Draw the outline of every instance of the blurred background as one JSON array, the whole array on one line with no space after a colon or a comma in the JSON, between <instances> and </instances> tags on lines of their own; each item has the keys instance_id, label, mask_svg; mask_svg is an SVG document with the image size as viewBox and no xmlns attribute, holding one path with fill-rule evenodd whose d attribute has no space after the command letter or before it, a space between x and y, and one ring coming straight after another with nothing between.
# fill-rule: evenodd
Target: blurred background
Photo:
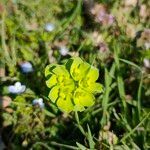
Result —
<instances>
[{"instance_id":1,"label":"blurred background","mask_svg":"<svg viewBox=\"0 0 150 150\"><path fill-rule=\"evenodd\" d=\"M7 149L17 150L28 149L35 149L39 150L43 148L52 150L59 149L113 149L124 150L131 149L136 150L141 149L146 150L150 149L150 122L149 118L150 114L150 1L146 0L48 0L0 0L0 7L0 72L0 150ZM101 95L97 95L95 105L78 114L78 119L73 112L66 114L60 111L48 98L49 89L46 87L45 82L44 72L46 65L53 63L64 64L69 57L78 56L99 69L100 75L98 81L104 85L104 91Z\"/></svg>"}]
</instances>

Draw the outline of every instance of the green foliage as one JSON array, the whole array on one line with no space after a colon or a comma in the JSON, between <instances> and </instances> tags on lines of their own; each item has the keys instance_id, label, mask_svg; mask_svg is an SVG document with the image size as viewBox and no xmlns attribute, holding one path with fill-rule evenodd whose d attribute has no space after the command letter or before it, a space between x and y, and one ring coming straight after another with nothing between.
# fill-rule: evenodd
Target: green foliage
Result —
<instances>
[{"instance_id":1,"label":"green foliage","mask_svg":"<svg viewBox=\"0 0 150 150\"><path fill-rule=\"evenodd\" d=\"M149 1L145 0L126 0L122 1L116 0L55 0L1 0L0 3L0 99L0 136L6 145L6 149L18 150L27 149L34 149L39 150L44 149L55 150L60 149L64 150L69 149L80 150L105 150L109 149L120 150L138 150L142 149L146 150L150 149L150 88L149 74L150 70L150 42ZM9 92L8 87L16 82L20 82L27 87L23 93L13 94ZM21 65L25 62L29 62L33 68L33 72L27 73L22 72ZM43 98L44 108L39 104L33 104L33 99ZM46 27L48 24L52 24L55 28L49 31ZM67 51L63 51L66 47Z\"/></svg>"}]
</instances>

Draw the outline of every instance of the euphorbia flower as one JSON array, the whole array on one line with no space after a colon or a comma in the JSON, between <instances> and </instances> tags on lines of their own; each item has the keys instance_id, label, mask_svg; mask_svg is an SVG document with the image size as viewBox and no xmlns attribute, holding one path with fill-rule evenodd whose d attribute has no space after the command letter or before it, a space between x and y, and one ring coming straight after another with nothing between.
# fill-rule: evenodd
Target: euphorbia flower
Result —
<instances>
[{"instance_id":1,"label":"euphorbia flower","mask_svg":"<svg viewBox=\"0 0 150 150\"><path fill-rule=\"evenodd\" d=\"M75 105L76 105L81 108L83 107L84 108L85 107L92 106L94 103L95 98L93 94L89 93L84 90L80 88L77 88L75 92L74 93L74 97L73 97Z\"/></svg>"},{"instance_id":2,"label":"euphorbia flower","mask_svg":"<svg viewBox=\"0 0 150 150\"><path fill-rule=\"evenodd\" d=\"M100 83L96 83L96 79L97 80L99 76L99 72L98 69L92 66L91 66L86 75L85 74L85 78L82 79L79 83L79 84L82 88L86 87L86 90L89 92L93 93L97 93L102 92L102 85Z\"/></svg>"},{"instance_id":3,"label":"euphorbia flower","mask_svg":"<svg viewBox=\"0 0 150 150\"><path fill-rule=\"evenodd\" d=\"M78 81L84 78L86 73L87 73L89 68L90 68L90 65L87 63L82 61L82 59L78 57L77 57L70 59L68 62L68 64L72 64L71 65L69 70L72 77L75 81Z\"/></svg>"},{"instance_id":4,"label":"euphorbia flower","mask_svg":"<svg viewBox=\"0 0 150 150\"><path fill-rule=\"evenodd\" d=\"M73 110L74 108L74 106L71 100L72 98L72 97L71 93L65 94L65 96L62 92L59 97L56 103L58 107L62 110L66 112L69 112ZM62 97L61 94L64 95Z\"/></svg>"},{"instance_id":5,"label":"euphorbia flower","mask_svg":"<svg viewBox=\"0 0 150 150\"><path fill-rule=\"evenodd\" d=\"M50 90L48 97L50 98L52 102L57 104L56 105L63 111L68 112L75 110L73 111L82 111L87 107L91 106L94 104L95 100L94 94L102 92L102 86L100 83L96 83L97 78L98 80L99 73L98 69L85 62L80 58L79 57L75 57L68 60L65 65L61 65L53 64L47 66L45 70L45 75L47 79L46 83Z\"/></svg>"},{"instance_id":6,"label":"euphorbia flower","mask_svg":"<svg viewBox=\"0 0 150 150\"><path fill-rule=\"evenodd\" d=\"M70 77L70 75L66 69L65 66L59 65L53 64L55 65L50 65L46 67L46 70L45 75L49 77L50 77L50 79L46 81L47 86L50 88L53 86L57 85L68 86L72 85L73 83L73 81Z\"/></svg>"}]
</instances>

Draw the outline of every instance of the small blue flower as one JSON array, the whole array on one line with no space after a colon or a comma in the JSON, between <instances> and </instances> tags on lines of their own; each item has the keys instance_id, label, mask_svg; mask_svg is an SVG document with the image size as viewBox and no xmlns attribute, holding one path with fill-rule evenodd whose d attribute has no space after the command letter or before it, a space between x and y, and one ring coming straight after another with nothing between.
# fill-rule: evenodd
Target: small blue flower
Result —
<instances>
[{"instance_id":1,"label":"small blue flower","mask_svg":"<svg viewBox=\"0 0 150 150\"><path fill-rule=\"evenodd\" d=\"M39 99L34 99L32 103L34 105L39 105L40 108L44 108L45 104L43 103L43 99L41 98L37 98Z\"/></svg>"},{"instance_id":2,"label":"small blue flower","mask_svg":"<svg viewBox=\"0 0 150 150\"><path fill-rule=\"evenodd\" d=\"M20 66L23 73L28 73L33 72L33 68L31 63L29 62L25 62L20 65Z\"/></svg>"},{"instance_id":3,"label":"small blue flower","mask_svg":"<svg viewBox=\"0 0 150 150\"><path fill-rule=\"evenodd\" d=\"M19 82L17 82L13 85L8 86L8 91L13 94L20 94L22 93L26 90L26 86L25 85L21 85L21 83Z\"/></svg>"},{"instance_id":4,"label":"small blue flower","mask_svg":"<svg viewBox=\"0 0 150 150\"><path fill-rule=\"evenodd\" d=\"M59 51L62 56L66 56L68 53L68 48L65 46L61 46L59 50Z\"/></svg>"},{"instance_id":5,"label":"small blue flower","mask_svg":"<svg viewBox=\"0 0 150 150\"><path fill-rule=\"evenodd\" d=\"M51 23L47 23L45 26L45 30L49 32L53 31L55 29L55 25Z\"/></svg>"}]
</instances>

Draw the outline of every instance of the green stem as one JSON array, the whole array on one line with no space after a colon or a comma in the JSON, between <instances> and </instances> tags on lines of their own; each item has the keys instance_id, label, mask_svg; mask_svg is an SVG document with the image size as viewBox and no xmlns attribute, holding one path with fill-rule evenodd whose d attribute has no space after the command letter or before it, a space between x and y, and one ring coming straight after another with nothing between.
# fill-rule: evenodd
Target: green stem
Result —
<instances>
[{"instance_id":1,"label":"green stem","mask_svg":"<svg viewBox=\"0 0 150 150\"><path fill-rule=\"evenodd\" d=\"M53 141L49 144L59 147L63 148L62 147L74 150L79 150L77 147L63 144L61 144Z\"/></svg>"},{"instance_id":2,"label":"green stem","mask_svg":"<svg viewBox=\"0 0 150 150\"><path fill-rule=\"evenodd\" d=\"M118 55L119 51L119 48L116 46L114 50L114 54L115 62L117 70L117 82L119 94L122 101L123 110L125 115L126 118L127 116L127 106L125 98L125 89L123 79L121 75L120 65L119 58L119 53ZM115 43L114 43L115 45L117 44Z\"/></svg>"},{"instance_id":3,"label":"green stem","mask_svg":"<svg viewBox=\"0 0 150 150\"><path fill-rule=\"evenodd\" d=\"M78 126L78 127L83 135L86 136L86 134L83 128L80 124L79 117L77 111L75 111L75 118L77 122Z\"/></svg>"},{"instance_id":4,"label":"green stem","mask_svg":"<svg viewBox=\"0 0 150 150\"><path fill-rule=\"evenodd\" d=\"M143 124L146 119L148 119L148 118L150 114L150 111L141 121L138 125L125 136L121 139L121 142L125 141L130 135L134 133L137 129L138 128Z\"/></svg>"},{"instance_id":5,"label":"green stem","mask_svg":"<svg viewBox=\"0 0 150 150\"><path fill-rule=\"evenodd\" d=\"M137 108L139 119L140 121L141 111L141 93L143 80L143 76L142 71L140 67L134 63L128 60L122 59L118 59L121 61L132 66L138 70L140 71L141 75L140 84L139 85L137 98L138 104L137 103Z\"/></svg>"},{"instance_id":6,"label":"green stem","mask_svg":"<svg viewBox=\"0 0 150 150\"><path fill-rule=\"evenodd\" d=\"M4 60L5 58L8 64L10 63L11 65L10 61L11 63L11 59L9 54L8 49L6 45L5 38L6 40L5 31L5 11L2 15L2 25L1 30L2 28L1 33L1 39L2 47L4 51Z\"/></svg>"},{"instance_id":7,"label":"green stem","mask_svg":"<svg viewBox=\"0 0 150 150\"><path fill-rule=\"evenodd\" d=\"M34 147L38 145L40 145L44 147L49 150L51 150L51 148L46 144L41 142L37 142L31 147Z\"/></svg>"},{"instance_id":8,"label":"green stem","mask_svg":"<svg viewBox=\"0 0 150 150\"><path fill-rule=\"evenodd\" d=\"M137 106L139 119L140 121L141 111L141 94L142 88L143 78L143 74L141 72L141 78L138 90L137 101L138 99L138 105Z\"/></svg>"}]
</instances>

